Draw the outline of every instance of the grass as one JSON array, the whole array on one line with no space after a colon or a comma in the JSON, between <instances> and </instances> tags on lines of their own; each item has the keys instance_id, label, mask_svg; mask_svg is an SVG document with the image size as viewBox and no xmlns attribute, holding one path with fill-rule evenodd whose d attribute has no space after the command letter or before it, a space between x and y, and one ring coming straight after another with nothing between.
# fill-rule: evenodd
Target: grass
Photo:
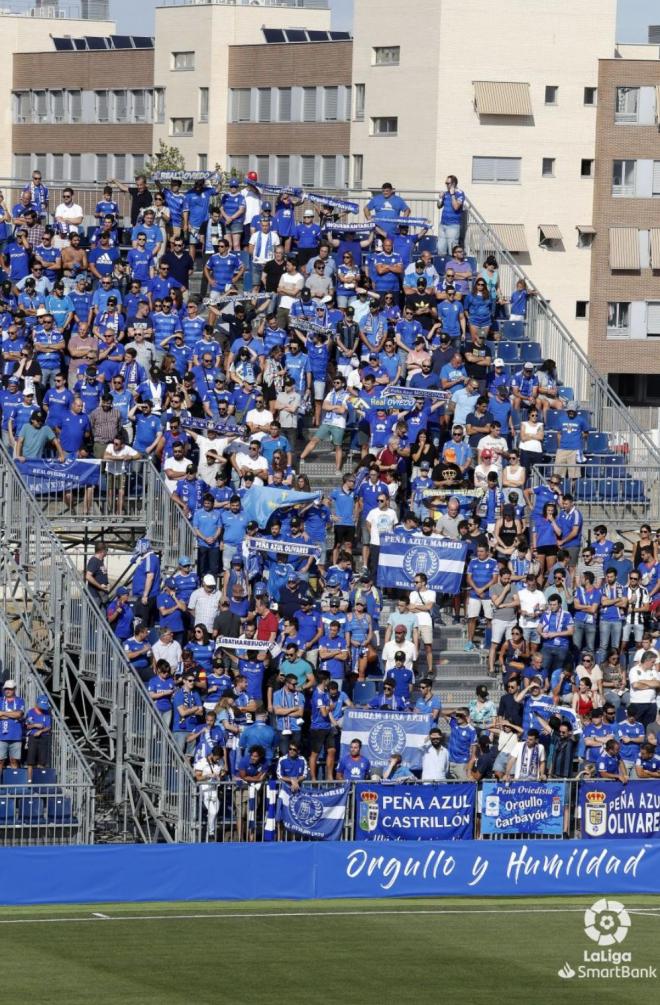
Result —
<instances>
[{"instance_id":1,"label":"grass","mask_svg":"<svg viewBox=\"0 0 660 1005\"><path fill-rule=\"evenodd\" d=\"M399 1005L440 1001L468 1005L506 1001L508 1005L570 1005L592 1000L604 1005L635 1000L658 1001L658 981L562 980L556 973L567 961L577 970L584 950L598 948L584 934L583 912L594 898L514 898L275 902L208 902L51 906L0 909L0 938L11 959L12 983L22 1000L80 1005L96 1002L106 1005L191 1005L313 1005L317 1001L336 1001L344 1005ZM633 915L629 935L619 949L633 952L632 966L660 966L660 897L621 897L627 910L648 912Z\"/></svg>"}]
</instances>

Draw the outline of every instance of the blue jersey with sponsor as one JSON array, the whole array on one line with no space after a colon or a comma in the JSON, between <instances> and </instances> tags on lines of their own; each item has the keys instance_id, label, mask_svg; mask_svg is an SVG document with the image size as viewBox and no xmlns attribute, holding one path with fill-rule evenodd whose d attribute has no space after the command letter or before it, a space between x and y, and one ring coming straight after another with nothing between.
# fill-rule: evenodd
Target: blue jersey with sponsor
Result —
<instances>
[{"instance_id":1,"label":"blue jersey with sponsor","mask_svg":"<svg viewBox=\"0 0 660 1005\"><path fill-rule=\"evenodd\" d=\"M477 734L475 729L471 725L459 723L454 717L450 717L450 733L448 745L449 758L450 762L465 764L470 760L472 746L477 742Z\"/></svg>"},{"instance_id":2,"label":"blue jersey with sponsor","mask_svg":"<svg viewBox=\"0 0 660 1005\"><path fill-rule=\"evenodd\" d=\"M498 569L498 565L495 559L489 558L481 560L475 557L470 561L467 571L472 578L475 587L482 588L493 579ZM472 587L470 591L470 596L477 599L479 596ZM487 591L483 596L488 597L491 591Z\"/></svg>"},{"instance_id":3,"label":"blue jersey with sponsor","mask_svg":"<svg viewBox=\"0 0 660 1005\"><path fill-rule=\"evenodd\" d=\"M370 774L371 766L369 761L365 756L361 754L356 758L352 757L350 753L343 756L340 760L337 769L342 775L345 780L367 780Z\"/></svg>"}]
</instances>

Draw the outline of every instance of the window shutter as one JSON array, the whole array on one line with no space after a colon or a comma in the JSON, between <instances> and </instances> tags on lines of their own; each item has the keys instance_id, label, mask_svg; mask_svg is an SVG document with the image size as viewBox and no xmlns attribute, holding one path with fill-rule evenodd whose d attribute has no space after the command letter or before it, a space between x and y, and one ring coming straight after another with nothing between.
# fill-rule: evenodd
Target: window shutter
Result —
<instances>
[{"instance_id":1,"label":"window shutter","mask_svg":"<svg viewBox=\"0 0 660 1005\"><path fill-rule=\"evenodd\" d=\"M647 305L647 335L660 336L660 302L649 302Z\"/></svg>"},{"instance_id":2,"label":"window shutter","mask_svg":"<svg viewBox=\"0 0 660 1005\"><path fill-rule=\"evenodd\" d=\"M278 120L282 122L291 122L292 100L292 93L291 88L279 88L278 115Z\"/></svg>"},{"instance_id":3,"label":"window shutter","mask_svg":"<svg viewBox=\"0 0 660 1005\"><path fill-rule=\"evenodd\" d=\"M303 117L304 121L316 121L316 87L305 87L303 90Z\"/></svg>"},{"instance_id":4,"label":"window shutter","mask_svg":"<svg viewBox=\"0 0 660 1005\"><path fill-rule=\"evenodd\" d=\"M324 117L326 121L336 121L338 109L338 87L334 86L324 88L325 102Z\"/></svg>"}]
</instances>

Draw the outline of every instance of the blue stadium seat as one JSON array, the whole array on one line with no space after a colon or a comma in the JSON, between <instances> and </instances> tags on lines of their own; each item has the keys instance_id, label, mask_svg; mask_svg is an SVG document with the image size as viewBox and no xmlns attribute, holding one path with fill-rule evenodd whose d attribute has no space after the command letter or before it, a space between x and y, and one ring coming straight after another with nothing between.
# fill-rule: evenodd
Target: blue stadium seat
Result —
<instances>
[{"instance_id":1,"label":"blue stadium seat","mask_svg":"<svg viewBox=\"0 0 660 1005\"><path fill-rule=\"evenodd\" d=\"M531 362L539 366L543 361L543 357L540 346L534 342L526 342L521 344L520 349L520 358L522 362Z\"/></svg>"},{"instance_id":2,"label":"blue stadium seat","mask_svg":"<svg viewBox=\"0 0 660 1005\"><path fill-rule=\"evenodd\" d=\"M588 435L586 450L587 454L603 454L609 451L609 438L607 433L591 432Z\"/></svg>"},{"instance_id":3,"label":"blue stadium seat","mask_svg":"<svg viewBox=\"0 0 660 1005\"><path fill-rule=\"evenodd\" d=\"M436 254L433 259L433 263L441 279L444 275L446 266L446 263L451 256L444 255L440 256Z\"/></svg>"},{"instance_id":4,"label":"blue stadium seat","mask_svg":"<svg viewBox=\"0 0 660 1005\"><path fill-rule=\"evenodd\" d=\"M427 235L417 240L416 253L419 254L423 251L427 251L435 256L437 252L437 244L438 240L436 235Z\"/></svg>"},{"instance_id":5,"label":"blue stadium seat","mask_svg":"<svg viewBox=\"0 0 660 1005\"><path fill-rule=\"evenodd\" d=\"M519 358L519 343L508 341L501 341L496 344L496 355L502 358L505 363L510 363L517 362Z\"/></svg>"},{"instance_id":6,"label":"blue stadium seat","mask_svg":"<svg viewBox=\"0 0 660 1005\"><path fill-rule=\"evenodd\" d=\"M43 800L39 797L35 795L25 795L17 800L20 820L27 823L44 823L44 809Z\"/></svg>"},{"instance_id":7,"label":"blue stadium seat","mask_svg":"<svg viewBox=\"0 0 660 1005\"><path fill-rule=\"evenodd\" d=\"M592 414L590 409L586 408L577 410L577 415L585 420L586 424L589 431L595 430L595 426L593 424Z\"/></svg>"},{"instance_id":8,"label":"blue stadium seat","mask_svg":"<svg viewBox=\"0 0 660 1005\"><path fill-rule=\"evenodd\" d=\"M13 787L21 787L27 785L28 778L27 769L25 768L5 768L2 773L2 785L9 785Z\"/></svg>"},{"instance_id":9,"label":"blue stadium seat","mask_svg":"<svg viewBox=\"0 0 660 1005\"><path fill-rule=\"evenodd\" d=\"M72 805L70 797L59 796L55 797L49 797L46 802L46 812L48 823L62 824L75 822L75 818L72 813Z\"/></svg>"},{"instance_id":10,"label":"blue stadium seat","mask_svg":"<svg viewBox=\"0 0 660 1005\"><path fill-rule=\"evenodd\" d=\"M360 682L356 682L354 686L352 699L355 704L360 705L366 704L374 698L378 693L379 689L377 681L371 680Z\"/></svg>"},{"instance_id":11,"label":"blue stadium seat","mask_svg":"<svg viewBox=\"0 0 660 1005\"><path fill-rule=\"evenodd\" d=\"M600 501L601 495L601 482L597 479L579 479L576 486L575 497L576 501L581 502L595 502Z\"/></svg>"},{"instance_id":12,"label":"blue stadium seat","mask_svg":"<svg viewBox=\"0 0 660 1005\"><path fill-rule=\"evenodd\" d=\"M472 274L475 275L478 273L477 259L473 256L466 256L466 262L470 265Z\"/></svg>"},{"instance_id":13,"label":"blue stadium seat","mask_svg":"<svg viewBox=\"0 0 660 1005\"><path fill-rule=\"evenodd\" d=\"M642 503L647 501L644 488L644 484L641 479L631 478L626 478L620 485L619 498L631 503Z\"/></svg>"},{"instance_id":14,"label":"blue stadium seat","mask_svg":"<svg viewBox=\"0 0 660 1005\"><path fill-rule=\"evenodd\" d=\"M0 796L0 826L14 823L15 815L15 806L14 799L7 796Z\"/></svg>"},{"instance_id":15,"label":"blue stadium seat","mask_svg":"<svg viewBox=\"0 0 660 1005\"><path fill-rule=\"evenodd\" d=\"M545 422L545 431L559 431L562 426L565 413L555 409L550 409L547 414Z\"/></svg>"},{"instance_id":16,"label":"blue stadium seat","mask_svg":"<svg viewBox=\"0 0 660 1005\"><path fill-rule=\"evenodd\" d=\"M616 502L619 498L619 482L615 479L605 478L600 481L600 492L602 500L608 502Z\"/></svg>"},{"instance_id":17,"label":"blue stadium seat","mask_svg":"<svg viewBox=\"0 0 660 1005\"><path fill-rule=\"evenodd\" d=\"M33 770L33 785L52 785L57 783L57 771L53 768L43 768L35 767Z\"/></svg>"},{"instance_id":18,"label":"blue stadium seat","mask_svg":"<svg viewBox=\"0 0 660 1005\"><path fill-rule=\"evenodd\" d=\"M554 431L550 431L545 433L543 441L543 449L544 453L553 455L557 452L558 440L558 434Z\"/></svg>"},{"instance_id":19,"label":"blue stadium seat","mask_svg":"<svg viewBox=\"0 0 660 1005\"><path fill-rule=\"evenodd\" d=\"M561 397L568 401L575 401L575 396L573 388L563 385L560 388L560 393Z\"/></svg>"},{"instance_id":20,"label":"blue stadium seat","mask_svg":"<svg viewBox=\"0 0 660 1005\"><path fill-rule=\"evenodd\" d=\"M510 341L523 341L525 338L525 323L521 321L504 320L500 325L503 337Z\"/></svg>"}]
</instances>

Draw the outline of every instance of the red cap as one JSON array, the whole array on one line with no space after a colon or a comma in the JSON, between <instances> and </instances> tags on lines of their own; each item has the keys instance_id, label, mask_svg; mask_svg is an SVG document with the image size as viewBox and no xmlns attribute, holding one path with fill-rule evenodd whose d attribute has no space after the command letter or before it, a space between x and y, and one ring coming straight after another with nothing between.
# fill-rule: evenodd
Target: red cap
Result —
<instances>
[{"instance_id":1,"label":"red cap","mask_svg":"<svg viewBox=\"0 0 660 1005\"><path fill-rule=\"evenodd\" d=\"M407 630L405 625L401 624L395 626L395 632L400 631L406 632Z\"/></svg>"}]
</instances>

